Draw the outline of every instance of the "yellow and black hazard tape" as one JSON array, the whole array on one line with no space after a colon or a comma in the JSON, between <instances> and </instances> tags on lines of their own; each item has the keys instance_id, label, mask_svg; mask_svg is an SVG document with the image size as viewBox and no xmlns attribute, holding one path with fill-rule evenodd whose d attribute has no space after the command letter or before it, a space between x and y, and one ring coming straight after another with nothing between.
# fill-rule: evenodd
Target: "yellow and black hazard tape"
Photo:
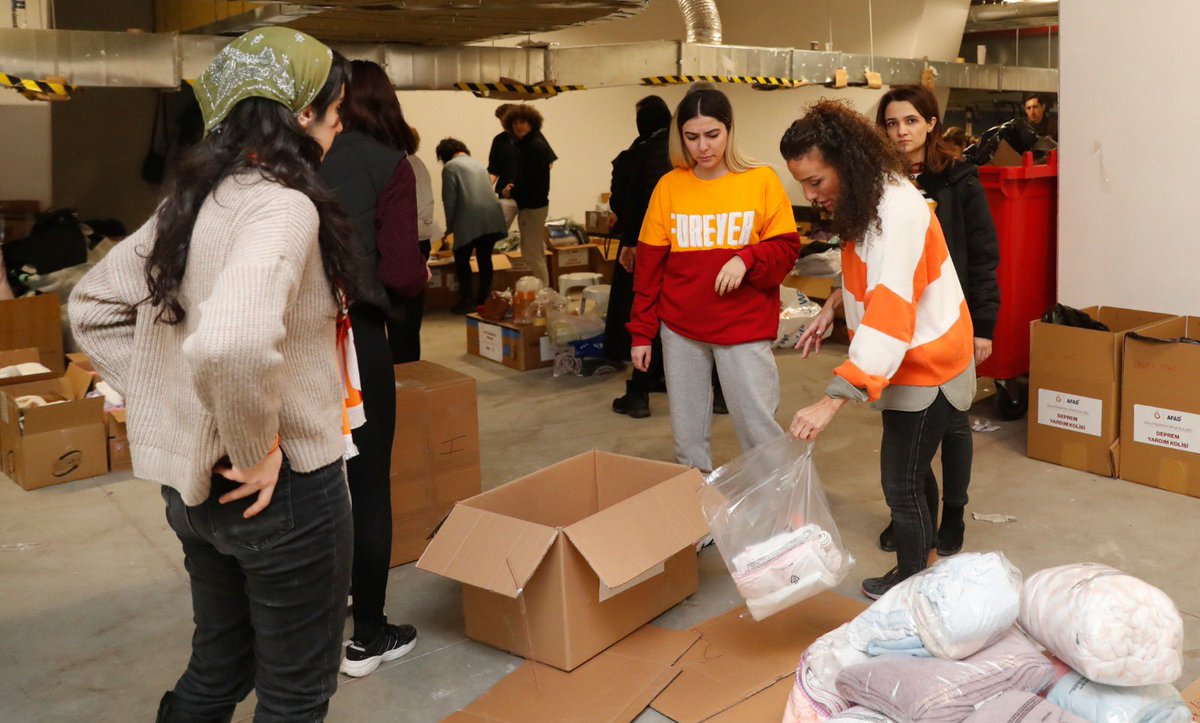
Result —
<instances>
[{"instance_id":1,"label":"yellow and black hazard tape","mask_svg":"<svg viewBox=\"0 0 1200 723\"><path fill-rule=\"evenodd\" d=\"M523 94L535 96L550 97L563 92L585 90L583 85L529 85L518 83L483 83L459 82L454 85L460 90L472 91L478 97L485 97L498 93Z\"/></svg>"},{"instance_id":2,"label":"yellow and black hazard tape","mask_svg":"<svg viewBox=\"0 0 1200 723\"><path fill-rule=\"evenodd\" d=\"M0 86L15 89L27 98L37 99L41 96L61 96L68 99L72 92L78 88L71 84L22 78L0 72Z\"/></svg>"},{"instance_id":3,"label":"yellow and black hazard tape","mask_svg":"<svg viewBox=\"0 0 1200 723\"><path fill-rule=\"evenodd\" d=\"M729 76L707 75L679 75L677 76L656 76L642 78L642 85L660 86L695 83L700 82L746 84L759 88L789 88L798 87L805 84L804 81L781 77L759 76Z\"/></svg>"}]
</instances>

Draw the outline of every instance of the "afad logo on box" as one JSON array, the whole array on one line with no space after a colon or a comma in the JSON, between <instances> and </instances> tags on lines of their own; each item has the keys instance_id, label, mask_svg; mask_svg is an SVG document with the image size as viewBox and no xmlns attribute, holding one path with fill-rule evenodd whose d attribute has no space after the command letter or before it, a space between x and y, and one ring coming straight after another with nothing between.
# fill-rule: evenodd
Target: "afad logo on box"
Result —
<instances>
[{"instance_id":1,"label":"afad logo on box","mask_svg":"<svg viewBox=\"0 0 1200 723\"><path fill-rule=\"evenodd\" d=\"M1159 411L1155 411L1153 415L1154 419L1161 419L1161 415Z\"/></svg>"},{"instance_id":2,"label":"afad logo on box","mask_svg":"<svg viewBox=\"0 0 1200 723\"><path fill-rule=\"evenodd\" d=\"M1061 395L1056 395L1055 401L1057 402L1055 403L1060 403L1063 401Z\"/></svg>"}]
</instances>

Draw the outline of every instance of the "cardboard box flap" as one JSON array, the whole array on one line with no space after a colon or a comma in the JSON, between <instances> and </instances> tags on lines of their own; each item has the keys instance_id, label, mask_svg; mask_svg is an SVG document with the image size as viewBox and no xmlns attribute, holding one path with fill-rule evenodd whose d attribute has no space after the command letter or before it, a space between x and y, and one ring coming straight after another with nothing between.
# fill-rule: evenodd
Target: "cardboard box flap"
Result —
<instances>
[{"instance_id":1,"label":"cardboard box flap","mask_svg":"<svg viewBox=\"0 0 1200 723\"><path fill-rule=\"evenodd\" d=\"M35 363L40 361L40 352L35 348L23 348L21 349L13 349L0 351L0 368L26 363Z\"/></svg>"},{"instance_id":2,"label":"cardboard box flap","mask_svg":"<svg viewBox=\"0 0 1200 723\"><path fill-rule=\"evenodd\" d=\"M75 399L81 399L85 397L90 390L95 379L92 374L77 366L72 365L67 368L63 378L68 385Z\"/></svg>"},{"instance_id":3,"label":"cardboard box flap","mask_svg":"<svg viewBox=\"0 0 1200 723\"><path fill-rule=\"evenodd\" d=\"M418 568L515 599L537 569L559 533L556 529L457 503L417 563Z\"/></svg>"},{"instance_id":4,"label":"cardboard box flap","mask_svg":"<svg viewBox=\"0 0 1200 723\"><path fill-rule=\"evenodd\" d=\"M44 432L70 428L103 422L102 411L102 400L96 399L79 402L69 402L29 408L23 412L23 432L26 436ZM81 412L80 403L95 408L85 413Z\"/></svg>"},{"instance_id":5,"label":"cardboard box flap","mask_svg":"<svg viewBox=\"0 0 1200 723\"><path fill-rule=\"evenodd\" d=\"M653 698L677 676L679 671L670 666L699 638L695 631L673 631L647 624L569 674L534 661L525 663L462 711L444 720L461 722L520 723L543 721L589 723L599 720L614 723L631 721L640 715Z\"/></svg>"},{"instance_id":6,"label":"cardboard box flap","mask_svg":"<svg viewBox=\"0 0 1200 723\"><path fill-rule=\"evenodd\" d=\"M565 533L607 587L615 588L627 583L688 546L693 545L709 532L700 509L698 490L704 485L698 470L690 469L683 473L565 528Z\"/></svg>"},{"instance_id":7,"label":"cardboard box flap","mask_svg":"<svg viewBox=\"0 0 1200 723\"><path fill-rule=\"evenodd\" d=\"M866 607L862 602L827 592L793 606L761 622L755 622L742 606L696 627L702 638L676 663L682 672L651 704L656 711L678 722L705 721L731 710L794 675L797 662L806 648L820 636L851 620Z\"/></svg>"},{"instance_id":8,"label":"cardboard box flap","mask_svg":"<svg viewBox=\"0 0 1200 723\"><path fill-rule=\"evenodd\" d=\"M118 424L126 424L127 420L127 412L126 408L118 408L108 412Z\"/></svg>"}]
</instances>

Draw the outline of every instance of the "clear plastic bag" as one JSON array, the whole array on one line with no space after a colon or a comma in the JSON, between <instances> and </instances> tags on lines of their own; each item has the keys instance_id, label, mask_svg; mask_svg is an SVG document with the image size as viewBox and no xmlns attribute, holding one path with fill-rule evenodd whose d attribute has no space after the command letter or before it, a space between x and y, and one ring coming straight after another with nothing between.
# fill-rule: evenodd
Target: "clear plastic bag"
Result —
<instances>
[{"instance_id":1,"label":"clear plastic bag","mask_svg":"<svg viewBox=\"0 0 1200 723\"><path fill-rule=\"evenodd\" d=\"M714 540L754 619L758 621L840 583L855 562L844 547L812 461L812 445L784 435L739 457L708 475L701 502Z\"/></svg>"}]
</instances>

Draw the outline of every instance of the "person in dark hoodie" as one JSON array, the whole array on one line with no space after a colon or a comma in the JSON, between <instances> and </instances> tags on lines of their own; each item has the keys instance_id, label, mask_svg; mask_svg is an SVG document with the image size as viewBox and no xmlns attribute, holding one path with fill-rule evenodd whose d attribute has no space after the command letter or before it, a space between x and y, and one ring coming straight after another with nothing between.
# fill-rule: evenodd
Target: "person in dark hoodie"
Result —
<instances>
[{"instance_id":1,"label":"person in dark hoodie","mask_svg":"<svg viewBox=\"0 0 1200 723\"><path fill-rule=\"evenodd\" d=\"M618 261L614 269L605 332L604 347L610 361L619 363L630 360L631 338L626 328L633 304L633 273L639 234L653 192L660 178L672 169L669 150L671 110L660 96L652 95L639 100L635 107L638 137L612 161L610 209L616 218L616 230L620 238ZM626 393L612 402L613 412L636 418L650 417L649 393L666 391L660 339L656 336L653 341L650 368L645 372L634 369L626 385ZM714 371L714 411L719 414L728 413L719 382Z\"/></svg>"},{"instance_id":2,"label":"person in dark hoodie","mask_svg":"<svg viewBox=\"0 0 1200 723\"><path fill-rule=\"evenodd\" d=\"M504 127L516 138L515 145L519 153L514 180L501 189L501 198L510 198L516 202L518 210L517 220L521 238L521 254L532 275L538 277L546 287L550 283L545 257L546 230L545 225L548 213L551 168L557 157L542 132L543 117L536 109L526 104L512 106L504 118Z\"/></svg>"},{"instance_id":3,"label":"person in dark hoodie","mask_svg":"<svg viewBox=\"0 0 1200 723\"><path fill-rule=\"evenodd\" d=\"M992 354L992 338L1000 304L1000 293L996 276L999 254L997 235L976 165L961 160L945 140L934 94L922 86L898 86L887 93L880 101L876 122L908 159L911 179L934 208L966 300L974 331L974 364L980 365ZM962 549L965 526L964 516L973 455L973 441L967 412L956 410L942 445L942 513L935 544L939 555L952 555ZM891 523L880 536L880 547L887 552L896 550ZM925 482L930 499L936 500L937 479L931 468L926 471Z\"/></svg>"},{"instance_id":4,"label":"person in dark hoodie","mask_svg":"<svg viewBox=\"0 0 1200 723\"><path fill-rule=\"evenodd\" d=\"M416 631L411 625L389 625L383 611L390 563L392 523L390 485L391 449L396 421L393 364L386 328L390 293L403 300L418 295L430 277L419 246L416 176L407 157L417 146L385 71L375 63L354 60L342 112L343 132L334 142L322 165L321 176L334 191L354 226L354 237L366 263L367 289L349 309L366 421L352 433L358 454L347 461L347 476L353 504L354 546L352 577L354 631L340 671L355 678L370 675L383 662L404 656L415 647Z\"/></svg>"},{"instance_id":5,"label":"person in dark hoodie","mask_svg":"<svg viewBox=\"0 0 1200 723\"><path fill-rule=\"evenodd\" d=\"M613 160L610 207L616 219L616 230L620 238L618 261L613 272L604 343L606 353L613 362L629 361L631 340L625 326L629 320L633 302L633 272L638 238L651 195L660 178L672 169L669 154L669 131L672 112L660 96L650 95L636 103L637 138ZM650 415L648 398L650 392L665 388L660 341L655 337L651 368L646 372L634 370L626 385L626 394L613 401L613 411L640 419Z\"/></svg>"}]
</instances>

